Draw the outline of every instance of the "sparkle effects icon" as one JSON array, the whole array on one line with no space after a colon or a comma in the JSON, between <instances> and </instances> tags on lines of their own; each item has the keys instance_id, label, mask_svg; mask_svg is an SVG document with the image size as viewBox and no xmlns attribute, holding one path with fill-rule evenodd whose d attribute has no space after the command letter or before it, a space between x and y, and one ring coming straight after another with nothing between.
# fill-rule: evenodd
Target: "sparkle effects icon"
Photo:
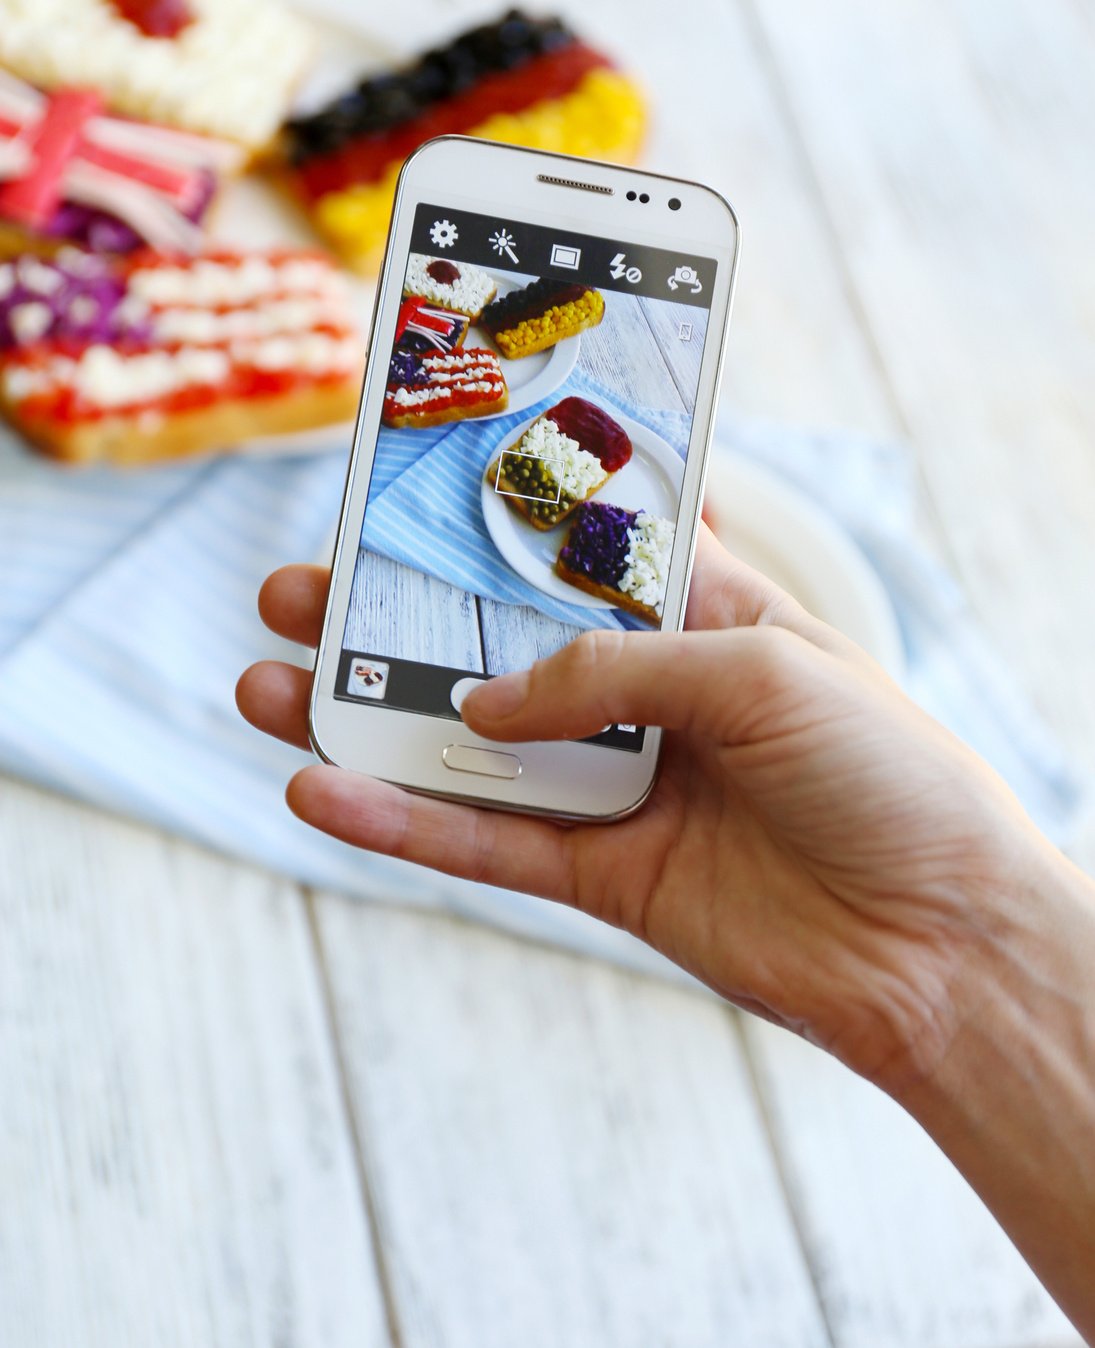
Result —
<instances>
[{"instance_id":1,"label":"sparkle effects icon","mask_svg":"<svg viewBox=\"0 0 1095 1348\"><path fill-rule=\"evenodd\" d=\"M430 230L430 239L437 248L443 249L453 246L459 237L457 227L446 219L434 222Z\"/></svg>"},{"instance_id":2,"label":"sparkle effects icon","mask_svg":"<svg viewBox=\"0 0 1095 1348\"><path fill-rule=\"evenodd\" d=\"M513 248L516 238L505 229L500 227L489 237L489 241L500 258L504 253L515 263L519 263L519 259Z\"/></svg>"}]
</instances>

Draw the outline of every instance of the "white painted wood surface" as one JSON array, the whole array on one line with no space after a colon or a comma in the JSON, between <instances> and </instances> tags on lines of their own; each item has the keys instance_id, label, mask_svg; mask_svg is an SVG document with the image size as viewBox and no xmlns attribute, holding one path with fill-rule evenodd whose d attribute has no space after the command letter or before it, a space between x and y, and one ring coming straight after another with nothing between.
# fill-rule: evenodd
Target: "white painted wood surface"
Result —
<instances>
[{"instance_id":1,"label":"white painted wood surface","mask_svg":"<svg viewBox=\"0 0 1095 1348\"><path fill-rule=\"evenodd\" d=\"M880 1348L884 1345L915 1345L919 1348L979 1348L985 1344L1057 1346L1079 1342L1062 1315L1049 1305L1020 1257L985 1208L920 1127L883 1094L807 1044L753 1018L742 1019L806 1254L817 1277L817 1289L834 1341L843 1348Z\"/></svg>"},{"instance_id":2,"label":"white painted wood surface","mask_svg":"<svg viewBox=\"0 0 1095 1348\"><path fill-rule=\"evenodd\" d=\"M1089 259L1095 212L1095 35L1086 6L1051 0L1047 3L897 0L867 17L853 0L818 8L804 0L777 0L755 7L777 92L809 163L819 217L833 239L900 423L916 445L926 487L950 556L1000 654L1016 668L1031 697L1081 762L1095 766L1095 633L1090 620L1095 564L1095 275ZM1095 819L1079 854L1095 867Z\"/></svg>"},{"instance_id":3,"label":"white painted wood surface","mask_svg":"<svg viewBox=\"0 0 1095 1348\"><path fill-rule=\"evenodd\" d=\"M119 1344L188 1348L259 1343L297 1348L388 1345L377 1266L303 901L295 886L142 829L25 788L4 786L0 795L0 1341L8 1348L105 1348Z\"/></svg>"},{"instance_id":4,"label":"white painted wood surface","mask_svg":"<svg viewBox=\"0 0 1095 1348\"><path fill-rule=\"evenodd\" d=\"M319 926L347 1063L355 1121L366 1138L381 1237L405 1346L553 1348L557 1345L748 1345L752 1348L827 1344L827 1338L771 1157L730 1013L713 999L650 983L575 957L516 946L509 939L440 917L424 919L324 896L318 900Z\"/></svg>"},{"instance_id":5,"label":"white painted wood surface","mask_svg":"<svg viewBox=\"0 0 1095 1348\"><path fill-rule=\"evenodd\" d=\"M346 646L365 651L400 652L405 658L476 671L483 670L478 608L475 597L440 580L360 548L355 569L355 579L345 634Z\"/></svg>"},{"instance_id":6,"label":"white painted wood surface","mask_svg":"<svg viewBox=\"0 0 1095 1348\"><path fill-rule=\"evenodd\" d=\"M2 786L0 813L0 1344L9 1345L386 1344L384 1293L402 1344L824 1345L840 1348L1050 1348L1077 1342L987 1215L920 1132L875 1092L791 1037L749 1022L742 1051L726 1014L708 1000L437 919L314 899L321 960L294 887L12 784ZM647 163L722 186L742 214L745 246L725 395L739 411L909 438L922 466L924 521L1026 689L1077 755L1095 764L1095 646L1089 614L1095 586L1095 389L1092 26L1083 5L1064 0L895 0L883 6L779 0L682 0L652 19L621 0L559 6L643 75L659 110ZM411 26L370 11L378 49L405 53L496 9L493 4L422 0ZM1095 866L1095 834L1078 851Z\"/></svg>"}]
</instances>

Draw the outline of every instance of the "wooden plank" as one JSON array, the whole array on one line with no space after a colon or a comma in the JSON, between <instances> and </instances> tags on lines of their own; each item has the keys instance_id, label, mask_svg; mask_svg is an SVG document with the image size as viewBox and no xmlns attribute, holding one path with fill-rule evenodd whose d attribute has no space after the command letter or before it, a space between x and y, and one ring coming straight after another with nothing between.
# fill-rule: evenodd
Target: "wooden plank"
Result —
<instances>
[{"instance_id":1,"label":"wooden plank","mask_svg":"<svg viewBox=\"0 0 1095 1348\"><path fill-rule=\"evenodd\" d=\"M425 918L319 897L318 921L357 1124L367 1141L378 1226L405 1348L530 1348L602 1344L623 1348L657 1345L825 1345L828 1341L781 1193L731 1021L716 1001L440 918Z\"/></svg>"},{"instance_id":2,"label":"wooden plank","mask_svg":"<svg viewBox=\"0 0 1095 1348\"><path fill-rule=\"evenodd\" d=\"M0 1341L29 1348L116 1348L120 1343L195 1348L216 1344L381 1345L389 1343L374 1255L302 903L294 887L87 809L5 783L0 803Z\"/></svg>"},{"instance_id":3,"label":"wooden plank","mask_svg":"<svg viewBox=\"0 0 1095 1348\"><path fill-rule=\"evenodd\" d=\"M807 1043L766 1023L750 1019L745 1031L780 1147L784 1170L837 1348L996 1348L1081 1346L1081 1342L986 1209L926 1134L889 1098Z\"/></svg>"},{"instance_id":4,"label":"wooden plank","mask_svg":"<svg viewBox=\"0 0 1095 1348\"><path fill-rule=\"evenodd\" d=\"M475 671L483 670L475 597L440 580L360 548L347 619L345 646L361 651Z\"/></svg>"},{"instance_id":5,"label":"wooden plank","mask_svg":"<svg viewBox=\"0 0 1095 1348\"><path fill-rule=\"evenodd\" d=\"M1090 641L1070 617L1092 588L1090 545L1080 558L1077 538L1048 542L1053 516L1088 514L1094 504L1066 409L1072 395L1042 400L1076 359L1078 332L1071 322L1048 322L1047 310L1061 306L1062 289L1049 283L1054 247L1038 247L1035 277L1021 231L1001 224L1015 211L1013 142L1033 133L986 110L977 89L992 66L997 86L1010 82L987 34L1000 28L1042 29L1048 7L986 6L893 5L882 16L845 3L819 10L793 0L751 7L763 39L752 55L758 70L775 70L776 113L809 170L798 188L809 196L809 171L814 174L815 217L836 251L827 266L844 280L892 396L894 425L908 427L920 451L933 505L976 605L1025 675L1028 689L1057 703L1057 729L1076 745L1078 724L1076 647ZM806 1046L761 1024L750 1025L749 1040L828 1315L839 1345L1077 1343L984 1209L918 1129L884 1098ZM1057 179L1036 228L1043 239L1071 195L1046 135L1032 135ZM1021 330L1033 290L1040 291L1040 337L1055 327L1048 349L1035 356ZM1048 627L1073 629L1064 647L1055 639L1032 651L1029 633ZM956 12L983 20L977 40L954 34ZM1063 81L1074 100L1088 60L1074 60ZM1031 495L1026 480L1047 470L1051 479ZM1055 97L1043 101L1041 117L1061 115ZM1027 31L1026 51L1038 51L1046 39ZM1083 264L1073 249L1061 270ZM1027 68L1015 44L1009 60ZM1075 145L1077 118L1065 143Z\"/></svg>"},{"instance_id":6,"label":"wooden plank","mask_svg":"<svg viewBox=\"0 0 1095 1348\"><path fill-rule=\"evenodd\" d=\"M484 668L492 674L527 668L537 660L552 654L579 634L581 629L549 618L530 607L503 604L480 598L478 602L484 655Z\"/></svg>"},{"instance_id":7,"label":"wooden plank","mask_svg":"<svg viewBox=\"0 0 1095 1348\"><path fill-rule=\"evenodd\" d=\"M638 307L650 330L660 354L671 374L683 408L689 411L694 410L707 329L706 314L684 305L639 298Z\"/></svg>"},{"instance_id":8,"label":"wooden plank","mask_svg":"<svg viewBox=\"0 0 1095 1348\"><path fill-rule=\"evenodd\" d=\"M1080 7L1060 0L1037 4L903 0L864 23L862 7L845 0L822 11L802 0L755 7L778 79L816 174L817 192L919 455L930 494L958 569L993 640L1046 718L1081 763L1095 761L1095 641L1085 620L1095 583L1092 525L1095 509L1095 336L1090 320L1095 300L1089 241L1095 231L1095 183L1090 172L1095 36ZM1095 867L1095 832L1090 829L1079 858Z\"/></svg>"},{"instance_id":9,"label":"wooden plank","mask_svg":"<svg viewBox=\"0 0 1095 1348\"><path fill-rule=\"evenodd\" d=\"M581 368L615 394L638 406L677 411L684 410L684 404L637 298L631 295L612 293L609 297L602 323L582 335Z\"/></svg>"},{"instance_id":10,"label":"wooden plank","mask_svg":"<svg viewBox=\"0 0 1095 1348\"><path fill-rule=\"evenodd\" d=\"M849 294L795 150L739 7L716 0L693 0L674 9L672 23L640 23L628 0L603 0L595 7L567 0L557 7L633 71L648 92L652 108L651 134L642 162L654 170L704 181L727 195L742 222L743 250L722 402L737 411L795 423L849 425L884 437L898 428L868 339L860 329L855 296Z\"/></svg>"}]
</instances>

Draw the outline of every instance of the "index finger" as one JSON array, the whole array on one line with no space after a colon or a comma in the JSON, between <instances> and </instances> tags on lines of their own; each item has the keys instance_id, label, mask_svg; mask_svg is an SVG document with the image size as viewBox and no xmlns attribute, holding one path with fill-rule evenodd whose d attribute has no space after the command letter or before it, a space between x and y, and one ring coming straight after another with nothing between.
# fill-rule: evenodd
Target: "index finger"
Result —
<instances>
[{"instance_id":1,"label":"index finger","mask_svg":"<svg viewBox=\"0 0 1095 1348\"><path fill-rule=\"evenodd\" d=\"M329 568L313 565L297 564L283 567L272 573L262 585L258 598L258 609L263 622L279 636L312 648L319 644L331 574Z\"/></svg>"},{"instance_id":2,"label":"index finger","mask_svg":"<svg viewBox=\"0 0 1095 1348\"><path fill-rule=\"evenodd\" d=\"M575 850L582 831L545 820L427 797L338 767L316 764L299 771L289 782L286 797L290 809L308 824L354 846L419 864L461 878L525 892L575 906Z\"/></svg>"}]
</instances>

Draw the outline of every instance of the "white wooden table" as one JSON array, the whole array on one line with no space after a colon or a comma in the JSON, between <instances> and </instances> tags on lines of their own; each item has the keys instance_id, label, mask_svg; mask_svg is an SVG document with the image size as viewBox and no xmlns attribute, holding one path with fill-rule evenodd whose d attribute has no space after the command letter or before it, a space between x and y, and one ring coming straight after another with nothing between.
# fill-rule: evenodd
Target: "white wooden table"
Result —
<instances>
[{"instance_id":1,"label":"white wooden table","mask_svg":"<svg viewBox=\"0 0 1095 1348\"><path fill-rule=\"evenodd\" d=\"M455 922L314 892L11 782L0 792L0 1342L7 1348L234 1345L468 1347L719 1345L854 1348L1028 1348L1077 1342L991 1220L922 1134L884 1098L805 1045L703 997ZM1059 736L1079 759L1095 762L1095 547L1095 171L1095 24L1080 0L830 0L681 0L655 18L620 0L605 0L579 21L643 74L661 113L647 162L718 183L739 207L747 238L726 395L741 411L910 439L920 456L924 527L967 588L980 621ZM411 26L388 44L402 52L489 11L485 5L419 0ZM1095 865L1095 831L1077 841L1080 861Z\"/></svg>"}]
</instances>

